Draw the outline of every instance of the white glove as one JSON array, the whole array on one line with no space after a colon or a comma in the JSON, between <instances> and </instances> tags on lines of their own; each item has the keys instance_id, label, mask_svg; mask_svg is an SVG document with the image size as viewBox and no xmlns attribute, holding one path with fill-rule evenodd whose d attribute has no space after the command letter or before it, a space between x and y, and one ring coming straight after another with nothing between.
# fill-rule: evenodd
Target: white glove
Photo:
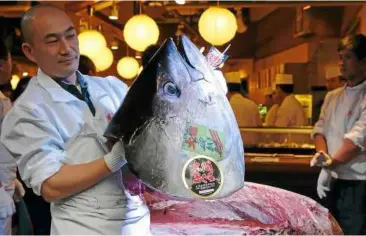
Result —
<instances>
[{"instance_id":1,"label":"white glove","mask_svg":"<svg viewBox=\"0 0 366 236\"><path fill-rule=\"evenodd\" d=\"M5 187L0 187L0 219L2 218L6 218L13 215L15 212L15 205L13 199L9 195L4 188Z\"/></svg>"},{"instance_id":2,"label":"white glove","mask_svg":"<svg viewBox=\"0 0 366 236\"><path fill-rule=\"evenodd\" d=\"M328 169L323 168L320 173L318 178L317 185L317 193L320 199L325 198L327 195L326 191L330 191L330 187L332 178L331 171Z\"/></svg>"},{"instance_id":3,"label":"white glove","mask_svg":"<svg viewBox=\"0 0 366 236\"><path fill-rule=\"evenodd\" d=\"M330 166L332 163L332 158L327 154L323 151L320 151L315 154L310 163L310 166L313 167L313 166L324 167Z\"/></svg>"},{"instance_id":4,"label":"white glove","mask_svg":"<svg viewBox=\"0 0 366 236\"><path fill-rule=\"evenodd\" d=\"M110 152L104 156L104 160L107 166L111 171L111 172L115 172L119 170L123 165L127 163L126 159L125 158L125 151L124 146L122 141L117 141L113 146Z\"/></svg>"}]
</instances>

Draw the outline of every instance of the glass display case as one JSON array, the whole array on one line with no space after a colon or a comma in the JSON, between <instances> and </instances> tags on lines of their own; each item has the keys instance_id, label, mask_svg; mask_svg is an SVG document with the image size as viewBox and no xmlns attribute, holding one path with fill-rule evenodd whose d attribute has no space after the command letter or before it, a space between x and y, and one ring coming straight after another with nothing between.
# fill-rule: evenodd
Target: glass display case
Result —
<instances>
[{"instance_id":1,"label":"glass display case","mask_svg":"<svg viewBox=\"0 0 366 236\"><path fill-rule=\"evenodd\" d=\"M310 127L288 128L267 127L253 128L240 128L240 130L244 145L245 153L278 154L306 155L311 155L315 153L315 146L311 138L311 134L313 127L309 126Z\"/></svg>"}]
</instances>

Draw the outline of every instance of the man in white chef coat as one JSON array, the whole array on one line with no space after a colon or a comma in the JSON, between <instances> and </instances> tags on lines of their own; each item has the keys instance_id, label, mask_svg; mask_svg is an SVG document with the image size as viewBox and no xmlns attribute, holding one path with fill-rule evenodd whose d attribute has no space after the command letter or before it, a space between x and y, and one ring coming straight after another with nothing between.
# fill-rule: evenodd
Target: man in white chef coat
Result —
<instances>
[{"instance_id":1,"label":"man in white chef coat","mask_svg":"<svg viewBox=\"0 0 366 236\"><path fill-rule=\"evenodd\" d=\"M305 112L301 104L295 97L293 93L294 89L293 76L290 74L277 74L275 82L276 86L275 96L278 103L279 103L279 107L276 116L275 122L275 126L280 127L290 127L303 126L307 124Z\"/></svg>"},{"instance_id":2,"label":"man in white chef coat","mask_svg":"<svg viewBox=\"0 0 366 236\"><path fill-rule=\"evenodd\" d=\"M346 85L342 87L329 92L326 97L318 120L314 127L312 136L315 140L315 144L317 152L311 162L311 166L318 166L323 167L319 175L317 185L317 191L319 198L326 198L330 203L330 210L340 225L344 233L353 235L360 234L366 235L366 119L366 37L361 34L348 36L341 41L338 48L339 60L339 64L342 75L347 81Z\"/></svg>"}]
</instances>

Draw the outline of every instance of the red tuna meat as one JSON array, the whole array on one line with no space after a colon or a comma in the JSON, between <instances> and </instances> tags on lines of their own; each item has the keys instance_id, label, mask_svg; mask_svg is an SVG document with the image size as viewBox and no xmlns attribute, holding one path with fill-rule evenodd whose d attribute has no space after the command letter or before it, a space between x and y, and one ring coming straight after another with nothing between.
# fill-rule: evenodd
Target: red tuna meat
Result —
<instances>
[{"instance_id":1,"label":"red tuna meat","mask_svg":"<svg viewBox=\"0 0 366 236\"><path fill-rule=\"evenodd\" d=\"M337 223L328 210L315 201L305 196L281 189L269 186L254 183L246 182L245 187L228 197L216 200L203 201L205 200L182 201L164 200L145 192L145 196L151 211L151 230L154 235L172 234L177 235L183 234L194 235L206 235L211 234L220 235L241 235L276 234L317 235L321 234L326 235L341 235L342 231Z\"/></svg>"}]
</instances>

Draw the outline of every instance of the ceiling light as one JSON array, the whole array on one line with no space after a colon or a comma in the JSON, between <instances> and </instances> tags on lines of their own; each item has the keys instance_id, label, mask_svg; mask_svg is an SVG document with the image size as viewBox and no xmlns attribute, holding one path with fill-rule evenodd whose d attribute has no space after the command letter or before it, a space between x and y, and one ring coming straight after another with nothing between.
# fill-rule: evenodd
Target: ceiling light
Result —
<instances>
[{"instance_id":1,"label":"ceiling light","mask_svg":"<svg viewBox=\"0 0 366 236\"><path fill-rule=\"evenodd\" d=\"M135 58L137 59L141 59L142 57L142 53L138 51L136 51Z\"/></svg>"},{"instance_id":2,"label":"ceiling light","mask_svg":"<svg viewBox=\"0 0 366 236\"><path fill-rule=\"evenodd\" d=\"M237 22L235 16L232 12L225 8L219 7L213 6L215 7L210 7L206 10L203 13L200 17L198 24L199 28L199 32L203 39L211 44L216 46L220 46L227 43L234 38L237 30Z\"/></svg>"},{"instance_id":3,"label":"ceiling light","mask_svg":"<svg viewBox=\"0 0 366 236\"><path fill-rule=\"evenodd\" d=\"M29 75L28 72L23 72L22 75L24 77L28 76Z\"/></svg>"},{"instance_id":4,"label":"ceiling light","mask_svg":"<svg viewBox=\"0 0 366 236\"><path fill-rule=\"evenodd\" d=\"M118 50L119 46L118 48L118 41L114 40L111 42L111 49L114 50Z\"/></svg>"},{"instance_id":5,"label":"ceiling light","mask_svg":"<svg viewBox=\"0 0 366 236\"><path fill-rule=\"evenodd\" d=\"M184 5L185 4L185 0L175 0L176 3L180 5Z\"/></svg>"},{"instance_id":6,"label":"ceiling light","mask_svg":"<svg viewBox=\"0 0 366 236\"><path fill-rule=\"evenodd\" d=\"M309 5L306 6L305 7L304 5L303 10L307 10L311 8L311 6Z\"/></svg>"},{"instance_id":7,"label":"ceiling light","mask_svg":"<svg viewBox=\"0 0 366 236\"><path fill-rule=\"evenodd\" d=\"M109 19L114 20L118 20L118 16L119 17L117 5L114 3L112 6L111 13L110 11Z\"/></svg>"}]
</instances>

